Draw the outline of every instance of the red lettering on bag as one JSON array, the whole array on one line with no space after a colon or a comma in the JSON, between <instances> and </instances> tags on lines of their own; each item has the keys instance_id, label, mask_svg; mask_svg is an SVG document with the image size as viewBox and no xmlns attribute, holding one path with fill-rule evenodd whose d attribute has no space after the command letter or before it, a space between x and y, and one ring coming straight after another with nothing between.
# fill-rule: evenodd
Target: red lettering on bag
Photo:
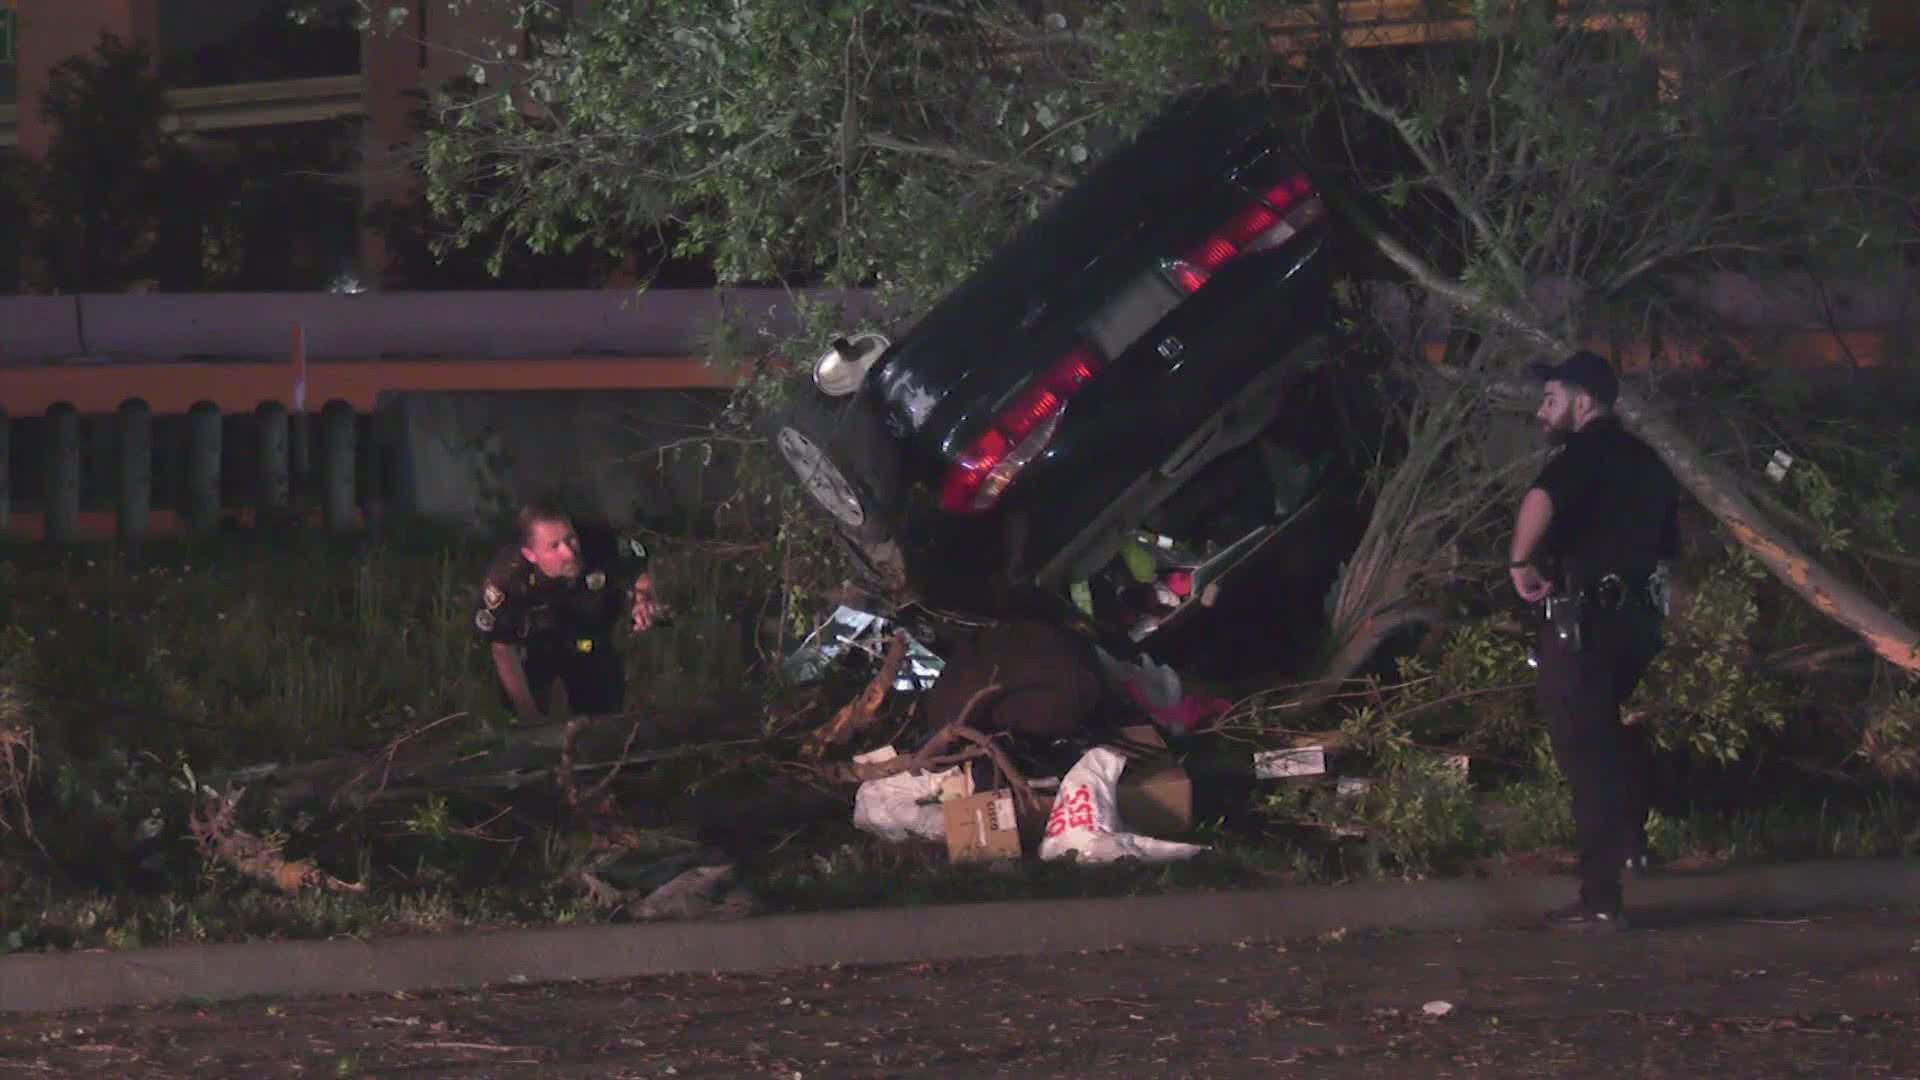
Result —
<instances>
[{"instance_id":1,"label":"red lettering on bag","mask_svg":"<svg viewBox=\"0 0 1920 1080\"><path fill-rule=\"evenodd\" d=\"M1052 839L1073 828L1091 828L1094 822L1091 791L1084 787L1079 787L1059 800L1050 814L1046 829L1046 836Z\"/></svg>"}]
</instances>

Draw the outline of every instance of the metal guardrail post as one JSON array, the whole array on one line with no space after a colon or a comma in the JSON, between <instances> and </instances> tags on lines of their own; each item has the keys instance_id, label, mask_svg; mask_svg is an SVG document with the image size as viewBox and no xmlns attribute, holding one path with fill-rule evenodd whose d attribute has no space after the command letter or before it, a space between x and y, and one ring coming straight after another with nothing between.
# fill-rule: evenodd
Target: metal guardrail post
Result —
<instances>
[{"instance_id":1,"label":"metal guardrail post","mask_svg":"<svg viewBox=\"0 0 1920 1080\"><path fill-rule=\"evenodd\" d=\"M260 520L263 524L271 517L284 513L290 505L291 484L290 465L290 427L288 411L283 404L268 401L259 406L255 413L259 428L259 464L260 472L258 498Z\"/></svg>"},{"instance_id":2,"label":"metal guardrail post","mask_svg":"<svg viewBox=\"0 0 1920 1080\"><path fill-rule=\"evenodd\" d=\"M47 411L46 480L44 494L44 540L56 544L72 544L78 540L81 475L80 417L74 405L59 401Z\"/></svg>"},{"instance_id":3,"label":"metal guardrail post","mask_svg":"<svg viewBox=\"0 0 1920 1080\"><path fill-rule=\"evenodd\" d=\"M153 457L152 417L150 408L145 401L135 398L122 402L116 416L118 463L116 534L123 544L136 546L145 540L149 529L152 500Z\"/></svg>"},{"instance_id":4,"label":"metal guardrail post","mask_svg":"<svg viewBox=\"0 0 1920 1080\"><path fill-rule=\"evenodd\" d=\"M202 400L191 407L188 416L189 424L186 487L186 512L184 516L191 532L197 535L208 535L218 530L221 504L222 417L218 405Z\"/></svg>"},{"instance_id":5,"label":"metal guardrail post","mask_svg":"<svg viewBox=\"0 0 1920 1080\"><path fill-rule=\"evenodd\" d=\"M4 536L10 524L11 497L10 484L10 420L5 410L0 408L0 536Z\"/></svg>"},{"instance_id":6,"label":"metal guardrail post","mask_svg":"<svg viewBox=\"0 0 1920 1080\"><path fill-rule=\"evenodd\" d=\"M321 490L324 524L329 531L341 532L352 528L356 494L356 453L357 417L352 406L346 402L337 400L329 403L321 412Z\"/></svg>"}]
</instances>

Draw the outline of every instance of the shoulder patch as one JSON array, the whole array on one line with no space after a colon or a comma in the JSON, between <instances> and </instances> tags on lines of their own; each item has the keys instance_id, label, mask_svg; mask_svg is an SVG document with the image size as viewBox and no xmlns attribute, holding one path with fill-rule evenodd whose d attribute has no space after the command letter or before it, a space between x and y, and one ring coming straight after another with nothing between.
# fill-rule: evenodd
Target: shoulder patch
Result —
<instances>
[{"instance_id":1,"label":"shoulder patch","mask_svg":"<svg viewBox=\"0 0 1920 1080\"><path fill-rule=\"evenodd\" d=\"M625 536L618 541L618 551L621 556L634 559L643 560L648 559L648 552L642 541L635 537Z\"/></svg>"},{"instance_id":2,"label":"shoulder patch","mask_svg":"<svg viewBox=\"0 0 1920 1080\"><path fill-rule=\"evenodd\" d=\"M481 610L475 614L474 623L477 628L484 632L489 632L494 629L496 622L495 616L491 610Z\"/></svg>"},{"instance_id":3,"label":"shoulder patch","mask_svg":"<svg viewBox=\"0 0 1920 1080\"><path fill-rule=\"evenodd\" d=\"M595 570L584 576L587 589L596 591L602 589L606 582L606 575L603 571Z\"/></svg>"}]
</instances>

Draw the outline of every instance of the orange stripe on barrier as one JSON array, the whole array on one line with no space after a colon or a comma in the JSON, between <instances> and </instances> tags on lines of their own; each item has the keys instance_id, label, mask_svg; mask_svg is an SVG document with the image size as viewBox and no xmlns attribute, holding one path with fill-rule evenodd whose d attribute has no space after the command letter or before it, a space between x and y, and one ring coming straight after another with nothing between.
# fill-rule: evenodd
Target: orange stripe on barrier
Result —
<instances>
[{"instance_id":1,"label":"orange stripe on barrier","mask_svg":"<svg viewBox=\"0 0 1920 1080\"><path fill-rule=\"evenodd\" d=\"M337 399L364 413L373 410L381 394L406 392L726 389L735 382L728 374L699 358L672 356L490 360L403 359L306 363L306 406L313 411ZM140 398L158 415L186 413L197 401L208 400L227 412L251 411L265 401L293 405L295 374L293 363L177 362L170 363L0 367L0 400L13 418L36 415L63 400L86 414L111 413L128 399Z\"/></svg>"}]
</instances>

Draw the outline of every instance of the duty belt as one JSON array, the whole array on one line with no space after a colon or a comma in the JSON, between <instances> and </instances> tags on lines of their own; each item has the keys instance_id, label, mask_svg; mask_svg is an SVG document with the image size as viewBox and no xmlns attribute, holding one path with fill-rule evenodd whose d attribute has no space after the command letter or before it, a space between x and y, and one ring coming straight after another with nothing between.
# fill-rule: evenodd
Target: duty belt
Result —
<instances>
[{"instance_id":1,"label":"duty belt","mask_svg":"<svg viewBox=\"0 0 1920 1080\"><path fill-rule=\"evenodd\" d=\"M1573 595L1575 599L1598 610L1620 610L1630 602L1635 602L1664 613L1666 607L1663 575L1657 573L1631 582L1615 572L1601 575L1597 580L1574 591Z\"/></svg>"},{"instance_id":2,"label":"duty belt","mask_svg":"<svg viewBox=\"0 0 1920 1080\"><path fill-rule=\"evenodd\" d=\"M1583 651L1588 613L1595 611L1616 611L1625 608L1629 602L1637 602L1664 617L1668 608L1664 573L1657 570L1654 575L1632 582L1614 573L1603 574L1595 581L1565 594L1548 596L1543 605L1544 623L1548 631L1573 652Z\"/></svg>"}]
</instances>

